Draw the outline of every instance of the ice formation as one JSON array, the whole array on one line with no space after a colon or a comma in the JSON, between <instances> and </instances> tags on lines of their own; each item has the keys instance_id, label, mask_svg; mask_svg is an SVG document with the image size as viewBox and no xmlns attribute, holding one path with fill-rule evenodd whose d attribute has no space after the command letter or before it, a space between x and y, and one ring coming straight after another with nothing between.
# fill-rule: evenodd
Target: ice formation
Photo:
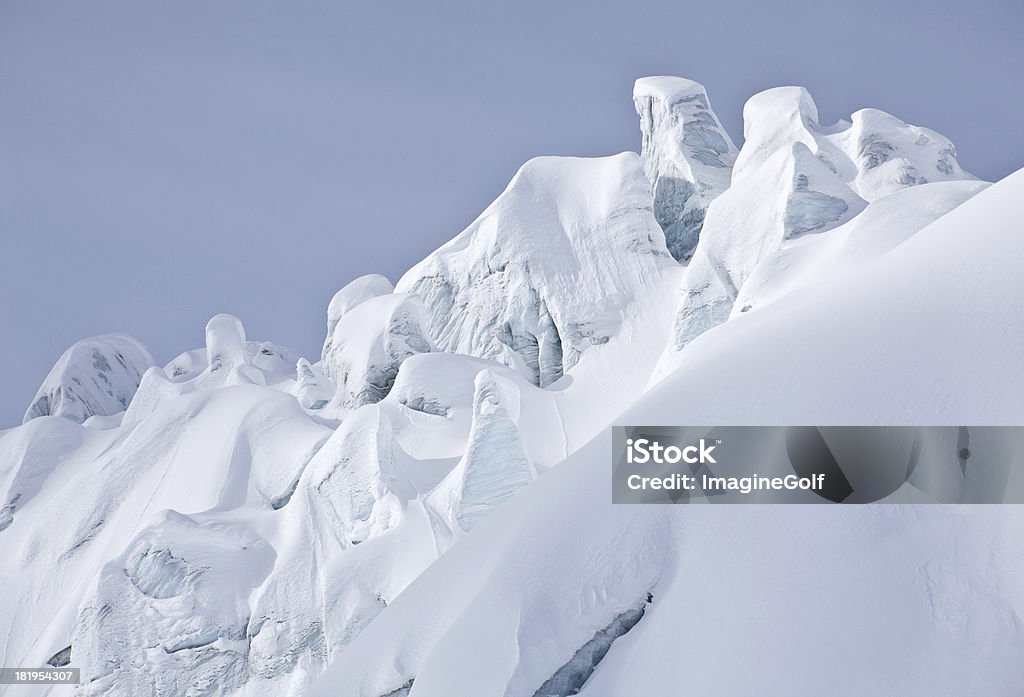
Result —
<instances>
[{"instance_id":1,"label":"ice formation","mask_svg":"<svg viewBox=\"0 0 1024 697\"><path fill-rule=\"evenodd\" d=\"M456 525L464 532L469 532L476 524L535 478L533 469L523 448L522 438L515 420L519 412L519 391L515 383L501 378L485 368L475 378L472 423L464 455L439 488L440 495L432 497L440 515L450 514L454 517L453 531Z\"/></svg>"},{"instance_id":2,"label":"ice formation","mask_svg":"<svg viewBox=\"0 0 1024 697\"><path fill-rule=\"evenodd\" d=\"M744 286L758 265L804 235L826 232L855 218L868 204L904 189L932 181L975 180L956 164L955 151L949 141L933 131L909 125L877 110L860 110L854 115L852 124L843 122L829 128L819 124L816 104L804 87L784 87L768 90L752 97L744 107L744 143L734 164L731 187L709 206L698 246L684 276L669 360L699 335L728 319Z\"/></svg>"},{"instance_id":3,"label":"ice formation","mask_svg":"<svg viewBox=\"0 0 1024 697\"><path fill-rule=\"evenodd\" d=\"M617 332L629 305L642 298L644 283L670 261L663 235L653 216L649 186L636 153L627 153L605 158L537 158L524 165L496 201L462 233L410 270L397 284L398 291L418 293L428 308L428 330L442 350L492 359L516 369L535 384L547 387L571 370L583 354L606 343Z\"/></svg>"},{"instance_id":4,"label":"ice formation","mask_svg":"<svg viewBox=\"0 0 1024 697\"><path fill-rule=\"evenodd\" d=\"M142 344L130 336L119 334L108 334L78 341L63 353L41 385L24 416L23 424L39 416L58 416L80 423L95 415L112 415L125 410L132 398L146 369L154 364L152 357Z\"/></svg>"},{"instance_id":5,"label":"ice formation","mask_svg":"<svg viewBox=\"0 0 1024 697\"><path fill-rule=\"evenodd\" d=\"M378 402L388 394L398 373L401 363L411 355L428 352L435 349L425 329L426 313L420 298L416 294L401 293L378 296L365 300L340 317L330 333L321 365L322 373L334 382L336 389L331 405L336 409L343 411Z\"/></svg>"},{"instance_id":6,"label":"ice formation","mask_svg":"<svg viewBox=\"0 0 1024 697\"><path fill-rule=\"evenodd\" d=\"M737 149L711 108L706 92L701 84L679 77L648 77L637 80L633 95L642 133L641 155L645 172L652 185L654 215L665 234L667 247L674 258L680 261L689 260L697 243L708 205L729 187L732 167L737 155Z\"/></svg>"},{"instance_id":7,"label":"ice formation","mask_svg":"<svg viewBox=\"0 0 1024 697\"><path fill-rule=\"evenodd\" d=\"M781 87L764 91L752 97L744 106L744 145L736 160L733 175L734 184L756 171L780 148L799 142L803 144L862 199L873 201L907 187L931 182L975 179L957 163L955 146L946 138L933 130L907 124L895 117L877 109L862 109L853 114L850 122L843 121L831 126L820 125L816 103L803 87Z\"/></svg>"},{"instance_id":8,"label":"ice formation","mask_svg":"<svg viewBox=\"0 0 1024 697\"><path fill-rule=\"evenodd\" d=\"M643 155L532 159L475 222L392 285L383 276L361 276L334 295L321 356L304 357L272 342L249 340L237 317L217 314L207 325L204 343L159 368L133 339L105 336L75 344L49 375L25 423L0 432L0 589L0 665L81 667L82 686L5 686L5 695L148 697L200 696L450 697L468 692L523 697L656 694L757 694L781 684L792 694L1001 694L1024 684L1023 637L1010 620L1024 613L1017 531L1024 521L1015 507L852 507L828 512L816 507L612 506L607 464L610 423L911 424L1020 423L1024 416L1024 311L1019 290L1024 172L989 186L963 172L947 139L874 110L858 111L849 123L823 127L805 89L781 88L756 95L745 107L745 143L737 155L698 84L675 78L645 78L635 88ZM933 486L956 490L961 470L952 460L949 475Z\"/></svg>"}]
</instances>

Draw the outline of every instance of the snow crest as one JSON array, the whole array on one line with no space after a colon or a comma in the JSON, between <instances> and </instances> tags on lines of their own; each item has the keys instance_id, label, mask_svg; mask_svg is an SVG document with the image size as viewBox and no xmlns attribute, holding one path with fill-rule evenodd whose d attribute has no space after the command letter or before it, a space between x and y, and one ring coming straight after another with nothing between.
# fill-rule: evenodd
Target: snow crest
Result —
<instances>
[{"instance_id":1,"label":"snow crest","mask_svg":"<svg viewBox=\"0 0 1024 697\"><path fill-rule=\"evenodd\" d=\"M633 94L635 107L640 119L644 171L652 185L654 215L665 234L667 247L674 258L683 263L692 257L709 204L729 187L732 167L737 155L737 149L712 109L703 86L687 79L675 77L645 77L636 81Z\"/></svg>"},{"instance_id":2,"label":"snow crest","mask_svg":"<svg viewBox=\"0 0 1024 697\"><path fill-rule=\"evenodd\" d=\"M572 369L583 354L606 343L617 332L630 305L645 298L647 282L671 262L662 232L653 216L650 188L636 153L627 153L605 158L537 158L524 165L498 199L462 233L410 270L397 284L397 291L418 293L428 307L428 331L442 350L493 359L515 369L536 385L549 386Z\"/></svg>"},{"instance_id":3,"label":"snow crest","mask_svg":"<svg viewBox=\"0 0 1024 697\"><path fill-rule=\"evenodd\" d=\"M108 334L78 341L62 354L38 390L24 416L23 423L41 416L58 416L80 423L95 415L108 416L125 410L136 392L143 374L154 362L148 351L138 340L124 334Z\"/></svg>"},{"instance_id":4,"label":"snow crest","mask_svg":"<svg viewBox=\"0 0 1024 697\"><path fill-rule=\"evenodd\" d=\"M426 311L419 296L409 293L400 293L377 296L367 299L340 317L325 345L325 355L320 365L323 374L334 382L336 390L330 406L340 414L366 404L377 403L388 394L395 380L402 362L411 355L432 351L434 347L425 329Z\"/></svg>"},{"instance_id":5,"label":"snow crest","mask_svg":"<svg viewBox=\"0 0 1024 697\"><path fill-rule=\"evenodd\" d=\"M744 107L744 143L734 164L731 187L709 206L699 243L685 274L669 354L679 351L703 333L729 319L739 295L759 264L805 235L827 232L855 218L869 203L910 187L934 181L974 180L955 163L955 153L949 141L933 131L906 124L882 112L865 109L854 114L853 122L826 127L819 124L817 107L806 88L783 86L754 95ZM664 376L668 369L662 366L656 377Z\"/></svg>"}]
</instances>

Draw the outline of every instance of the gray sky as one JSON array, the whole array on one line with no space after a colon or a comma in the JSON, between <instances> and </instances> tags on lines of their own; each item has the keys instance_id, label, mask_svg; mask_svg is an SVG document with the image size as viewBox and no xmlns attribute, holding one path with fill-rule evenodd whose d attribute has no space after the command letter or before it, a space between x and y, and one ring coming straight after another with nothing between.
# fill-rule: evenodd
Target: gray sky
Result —
<instances>
[{"instance_id":1,"label":"gray sky","mask_svg":"<svg viewBox=\"0 0 1024 697\"><path fill-rule=\"evenodd\" d=\"M25 0L0 4L0 426L18 423L37 386L60 353L78 338L116 330L134 334L163 362L202 343L205 321L218 311L240 315L250 337L274 340L315 357L323 338L325 306L335 290L357 275L378 271L393 278L464 227L498 194L521 163L540 154L601 155L640 148L631 99L632 80L647 74L679 74L703 82L720 117L739 143L742 102L761 89L790 83L808 86L827 122L867 105L943 132L957 144L962 166L986 179L999 179L1024 164L1020 117L1024 110L1024 4L1018 0L806 2L624 2L613 8L602 2L404 3L125 2L55 3Z\"/></svg>"}]
</instances>

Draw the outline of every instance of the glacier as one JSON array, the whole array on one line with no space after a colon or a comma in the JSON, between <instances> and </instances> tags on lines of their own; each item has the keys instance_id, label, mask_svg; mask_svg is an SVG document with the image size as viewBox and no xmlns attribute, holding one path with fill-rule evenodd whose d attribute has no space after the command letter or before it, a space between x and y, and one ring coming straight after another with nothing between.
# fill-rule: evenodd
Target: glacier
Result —
<instances>
[{"instance_id":1,"label":"glacier","mask_svg":"<svg viewBox=\"0 0 1024 697\"><path fill-rule=\"evenodd\" d=\"M306 356L271 341L249 339L240 317L216 314L177 358L159 367L138 341L119 334L84 340L67 351L41 385L22 424L0 431L0 665L81 667L79 686L0 686L1 695L431 697L466 695L618 697L637 694L808 695L1011 695L1023 684L1024 554L1016 543L1024 521L1018 507L892 505L902 492L873 507L613 506L608 458L611 424L1020 424L1024 415L1024 309L1020 294L1024 170L991 185L963 171L946 137L868 108L832 126L821 124L812 96L802 87L772 88L747 101L739 149L725 132L701 84L663 75L636 81L632 99L640 121L639 152L593 158L543 157L528 161L481 216L397 280L371 273L344 284L325 306L321 355Z\"/></svg>"}]
</instances>

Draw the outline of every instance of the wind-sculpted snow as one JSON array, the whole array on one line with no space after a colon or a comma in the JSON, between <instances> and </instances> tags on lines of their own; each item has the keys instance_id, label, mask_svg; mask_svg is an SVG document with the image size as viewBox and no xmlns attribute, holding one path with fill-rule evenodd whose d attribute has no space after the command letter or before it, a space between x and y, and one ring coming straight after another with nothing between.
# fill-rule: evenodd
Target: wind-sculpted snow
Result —
<instances>
[{"instance_id":1,"label":"wind-sculpted snow","mask_svg":"<svg viewBox=\"0 0 1024 697\"><path fill-rule=\"evenodd\" d=\"M450 529L457 527L466 532L536 477L524 449L521 435L514 418L520 411L519 390L515 383L501 378L485 368L476 377L473 404L473 419L465 454L438 489L438 493L429 500L436 505L439 515L454 515L454 521L449 521Z\"/></svg>"},{"instance_id":2,"label":"wind-sculpted snow","mask_svg":"<svg viewBox=\"0 0 1024 697\"><path fill-rule=\"evenodd\" d=\"M266 341L247 341L244 326L237 317L227 314L215 315L208 323L205 332L205 348L185 352L166 365L162 372L166 378L175 383L187 383L205 374L203 382L206 386L229 383L273 382L294 377L299 355L291 349Z\"/></svg>"},{"instance_id":3,"label":"wind-sculpted snow","mask_svg":"<svg viewBox=\"0 0 1024 697\"><path fill-rule=\"evenodd\" d=\"M424 697L569 695L760 694L782 684L789 694L1007 694L1024 682L1022 635L1008 619L1023 615L1017 510L896 506L818 508L612 506L607 465L610 423L1019 424L1024 417L1024 330L1019 268L1024 173L989 187L960 171L947 140L876 111L857 111L851 124L822 127L807 91L789 87L757 95L746 107L746 142L727 178L733 151L697 83L661 77L637 83L645 153L593 159L543 158L529 162L477 221L406 274L395 289L380 275L359 277L333 296L320 360L247 336L237 317L217 314L206 326L205 344L160 367L141 359L129 390L93 400L102 407L39 416L0 434L0 666L63 665L82 668L83 686L4 686L4 696ZM694 255L686 267L671 259L660 224L694 224L707 207ZM98 376L90 354L74 350L59 376ZM938 486L956 487L956 465Z\"/></svg>"},{"instance_id":4,"label":"wind-sculpted snow","mask_svg":"<svg viewBox=\"0 0 1024 697\"><path fill-rule=\"evenodd\" d=\"M411 693L427 697L461 694L468 684L481 694L533 695L591 640L623 613L638 608L655 585L670 551L663 507L609 507L610 481L603 467L595 467L593 458L605 456L595 443L544 476L485 519L407 589L334 660L312 694L335 697L387 694L414 679ZM571 543L548 544L554 536ZM539 517L528 511L544 511Z\"/></svg>"},{"instance_id":5,"label":"wind-sculpted snow","mask_svg":"<svg viewBox=\"0 0 1024 697\"><path fill-rule=\"evenodd\" d=\"M732 316L759 310L792 293L800 293L802 289L819 286L845 274L856 273L858 268L893 250L929 224L940 218L984 189L988 184L976 181L950 181L909 188L869 204L860 215L822 236L810 236L793 245L785 246L759 263L743 286L733 307Z\"/></svg>"},{"instance_id":6,"label":"wind-sculpted snow","mask_svg":"<svg viewBox=\"0 0 1024 697\"><path fill-rule=\"evenodd\" d=\"M4 434L0 441L0 502L0 532L10 526L18 510L25 507L34 496L38 494L50 476L75 452L83 448L91 439L90 431L80 428L71 421L60 418L42 418L29 421L21 427Z\"/></svg>"},{"instance_id":7,"label":"wind-sculpted snow","mask_svg":"<svg viewBox=\"0 0 1024 697\"><path fill-rule=\"evenodd\" d=\"M503 386L495 375L486 370L477 375L474 402L474 418L465 455L455 470L461 477L462 489L456 516L459 525L466 533L478 522L532 481L535 476L525 453L518 428L505 404L514 400L518 408L519 393L514 383Z\"/></svg>"},{"instance_id":8,"label":"wind-sculpted snow","mask_svg":"<svg viewBox=\"0 0 1024 697\"><path fill-rule=\"evenodd\" d=\"M943 136L927 128L910 125L880 110L862 109L853 114L850 122L841 121L831 126L820 125L817 107L807 90L801 87L779 87L752 96L744 108L744 144L733 169L733 184L737 183L758 170L778 150L798 142L804 145L861 198L871 202L906 187L930 182L976 179L958 165L954 145Z\"/></svg>"},{"instance_id":9,"label":"wind-sculpted snow","mask_svg":"<svg viewBox=\"0 0 1024 697\"><path fill-rule=\"evenodd\" d=\"M498 199L462 233L410 270L397 284L398 291L418 293L428 309L428 331L441 349L495 360L516 369L536 385L549 386L572 369L585 353L608 342L617 332L629 308L644 304L650 283L671 260L664 243L664 236L653 216L650 189L636 154L627 153L605 158L537 158L524 165Z\"/></svg>"},{"instance_id":10,"label":"wind-sculpted snow","mask_svg":"<svg viewBox=\"0 0 1024 697\"><path fill-rule=\"evenodd\" d=\"M112 415L125 410L132 398L146 369L154 364L152 357L141 343L128 335L108 334L79 341L64 352L41 385L24 416L24 423L44 415L58 416L80 423L95 415L105 416Z\"/></svg>"},{"instance_id":11,"label":"wind-sculpted snow","mask_svg":"<svg viewBox=\"0 0 1024 697\"><path fill-rule=\"evenodd\" d=\"M410 356L435 350L425 329L427 314L419 297L414 294L402 293L384 295L367 299L339 318L325 347L326 352L320 365L323 374L334 382L336 390L330 406L337 413L342 414L363 405L378 402L388 394L398 373L401 363Z\"/></svg>"},{"instance_id":12,"label":"wind-sculpted snow","mask_svg":"<svg viewBox=\"0 0 1024 697\"><path fill-rule=\"evenodd\" d=\"M246 598L272 570L275 555L271 546L248 526L236 523L207 522L168 511L133 541L124 554L107 564L100 573L95 594L83 607L71 644L76 664L88 667L81 678L87 685L83 695L190 695L214 697L228 693L242 685L248 677L247 663L249 610ZM146 662L138 666L140 647Z\"/></svg>"},{"instance_id":13,"label":"wind-sculpted snow","mask_svg":"<svg viewBox=\"0 0 1024 697\"><path fill-rule=\"evenodd\" d=\"M325 360L331 352L335 329L342 316L364 301L394 292L394 287L386 277L378 274L368 274L353 280L335 294L328 305L327 314L327 333L321 356Z\"/></svg>"},{"instance_id":14,"label":"wind-sculpted snow","mask_svg":"<svg viewBox=\"0 0 1024 697\"><path fill-rule=\"evenodd\" d=\"M791 694L876 694L1010 694L1024 678L1019 656L1024 640L1012 620L1024 607L1016 533L1024 521L1017 507L859 506L842 507L610 506L607 431L487 518L422 575L332 663L312 694L335 697L385 694L412 681L412 696L460 695L467 684L483 695L570 694L584 677L581 695L715 694L756 695L781 684ZM1024 252L1015 224L1024 211L1024 172L973 197L918 231L887 242L878 226L886 214L907 225L976 193L979 184L940 184L934 204L926 187L880 202L864 251L851 231L842 247L863 256L855 267L801 297L794 293L698 339L686 350L693 357L619 418L625 423L822 424L1018 423L1024 416L1024 369L1018 355L1024 336L1017 261ZM584 657L590 641L649 599L642 618L609 646L592 674ZM1007 312L978 312L998 298Z\"/></svg>"},{"instance_id":15,"label":"wind-sculpted snow","mask_svg":"<svg viewBox=\"0 0 1024 697\"><path fill-rule=\"evenodd\" d=\"M71 644L74 665L83 668L83 675L96 680L92 694L135 695L177 695L185 683L215 695L231 685L241 649L239 631L246 619L244 584L259 584L274 553L243 520L259 511L270 512L289 492L329 431L311 422L290 395L255 385L234 385L164 394L148 414L109 430L86 429L61 419L39 419L0 439L0 446L56 450L60 457L45 475L46 498L42 501L31 477L16 476L6 499L18 501L12 519L2 533L8 562L0 572L0 585L13 597L36 601L4 604L0 617L5 659L21 665L39 664ZM55 439L54 425L64 423L78 431L77 442ZM261 560L251 579L242 578L243 560ZM38 467L39 462L22 461L20 471Z\"/></svg>"},{"instance_id":16,"label":"wind-sculpted snow","mask_svg":"<svg viewBox=\"0 0 1024 697\"><path fill-rule=\"evenodd\" d=\"M335 387L322 373L319 365L312 365L306 358L299 358L296 364L296 398L304 408L312 410L320 410L330 402L334 395Z\"/></svg>"},{"instance_id":17,"label":"wind-sculpted snow","mask_svg":"<svg viewBox=\"0 0 1024 697\"><path fill-rule=\"evenodd\" d=\"M906 124L882 112L865 109L854 114L853 122L827 127L819 125L817 107L806 89L795 87L770 89L751 98L744 107L745 142L735 162L731 188L709 206L699 244L685 275L667 361L702 333L728 320L737 298L758 265L803 235L826 232L854 218L872 201L929 181L974 180L956 165L950 142L934 132ZM669 369L663 366L656 375L664 375Z\"/></svg>"},{"instance_id":18,"label":"wind-sculpted snow","mask_svg":"<svg viewBox=\"0 0 1024 697\"><path fill-rule=\"evenodd\" d=\"M727 320L737 296L749 276L763 259L780 249L786 241L808 233L825 231L850 219L862 210L866 204L811 154L805 145L797 141L788 148L780 149L753 174L748 174L715 201L709 209L700 243L683 279L681 299L674 326L673 350L678 351L703 332Z\"/></svg>"},{"instance_id":19,"label":"wind-sculpted snow","mask_svg":"<svg viewBox=\"0 0 1024 697\"><path fill-rule=\"evenodd\" d=\"M729 186L732 166L737 154L737 149L710 106L706 91L697 82L675 77L646 77L636 81L633 95L642 133L642 158L645 172L651 183L654 198L653 209L655 217L665 234L668 250L678 261L686 261L691 257L696 246L708 205Z\"/></svg>"}]
</instances>

